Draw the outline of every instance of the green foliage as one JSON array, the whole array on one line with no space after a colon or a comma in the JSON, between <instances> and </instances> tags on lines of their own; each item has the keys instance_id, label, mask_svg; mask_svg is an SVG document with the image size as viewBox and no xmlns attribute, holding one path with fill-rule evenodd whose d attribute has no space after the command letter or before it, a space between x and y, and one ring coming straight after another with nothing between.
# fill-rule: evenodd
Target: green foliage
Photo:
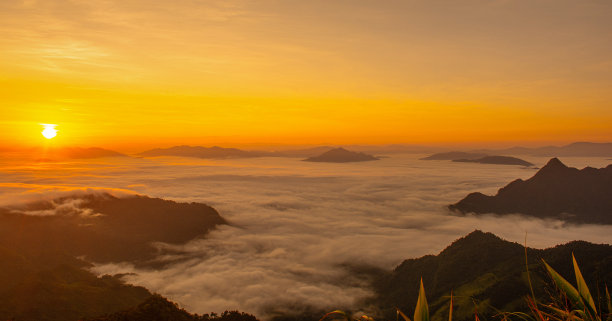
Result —
<instances>
[{"instance_id":1,"label":"green foliage","mask_svg":"<svg viewBox=\"0 0 612 321\"><path fill-rule=\"evenodd\" d=\"M527 278L532 296L526 296L527 304L531 310L531 315L521 312L498 312L497 316L504 321L516 320L529 321L612 321L612 302L608 288L605 286L606 302L608 312L606 319L603 313L598 314L594 300L572 252L572 261L577 287L575 287L550 266L546 261L542 260L544 266L555 285L559 290L558 294L549 304L541 304L537 303L529 274L529 267L527 258L525 261L527 269ZM421 280L414 315L412 320L398 308L396 308L397 320L410 321L430 321L429 307L426 297L422 278ZM340 315L345 321L355 321L359 319L351 319L349 315L342 311L336 310L325 315L320 321L332 315ZM455 302L453 292L451 291L448 317L448 321L453 321L453 306ZM479 306L474 302L473 316L475 321L481 321L478 312ZM364 316L360 319L372 320L371 317ZM570 304L559 305L564 302L568 302Z\"/></svg>"},{"instance_id":2,"label":"green foliage","mask_svg":"<svg viewBox=\"0 0 612 321\"><path fill-rule=\"evenodd\" d=\"M544 261L546 268L555 284L562 294L570 300L571 305L559 306L553 303L542 307L546 309L550 312L540 312L536 304L533 308L537 321L544 321L553 320L562 321L566 320L585 321L603 321L603 315L598 314L595 303L587 286L573 253L572 258L576 281L577 288L558 274L553 268ZM611 305L608 291L606 286L608 313L608 319L610 313Z\"/></svg>"},{"instance_id":3,"label":"green foliage","mask_svg":"<svg viewBox=\"0 0 612 321\"><path fill-rule=\"evenodd\" d=\"M414 321L429 321L429 310L427 302L424 288L422 279L421 279L418 298L417 303L415 310L414 317L413 316Z\"/></svg>"}]
</instances>

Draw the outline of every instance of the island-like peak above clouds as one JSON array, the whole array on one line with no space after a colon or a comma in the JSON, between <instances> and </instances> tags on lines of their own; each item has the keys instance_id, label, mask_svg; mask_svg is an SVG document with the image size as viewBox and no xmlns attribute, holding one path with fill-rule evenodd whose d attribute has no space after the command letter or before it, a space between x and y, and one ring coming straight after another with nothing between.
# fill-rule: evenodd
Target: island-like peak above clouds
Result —
<instances>
[{"instance_id":1,"label":"island-like peak above clouds","mask_svg":"<svg viewBox=\"0 0 612 321\"><path fill-rule=\"evenodd\" d=\"M488 213L505 214L519 213L544 218L557 218L572 222L587 223L612 224L612 165L599 169L588 167L581 170L568 167L557 158L553 158L532 177L525 181L518 179L501 188L495 196L489 196L478 192L470 194L458 203L450 205L450 209L465 213L470 212L480 214Z\"/></svg>"},{"instance_id":2,"label":"island-like peak above clouds","mask_svg":"<svg viewBox=\"0 0 612 321\"><path fill-rule=\"evenodd\" d=\"M304 161L315 162L331 162L336 163L355 162L370 161L377 160L380 158L364 153L360 152L356 152L350 151L340 147L341 148L335 148L316 156L305 159Z\"/></svg>"},{"instance_id":3,"label":"island-like peak above clouds","mask_svg":"<svg viewBox=\"0 0 612 321\"><path fill-rule=\"evenodd\" d=\"M447 160L468 159L476 159L481 158L487 156L487 154L481 153L475 153L456 151L452 151L450 152L445 152L433 154L426 157L420 159L423 160Z\"/></svg>"},{"instance_id":4,"label":"island-like peak above clouds","mask_svg":"<svg viewBox=\"0 0 612 321\"><path fill-rule=\"evenodd\" d=\"M524 160L515 157L505 156L485 156L485 157L474 159L456 159L452 162L467 162L485 164L510 165L517 165L529 167L534 165L533 164Z\"/></svg>"}]
</instances>

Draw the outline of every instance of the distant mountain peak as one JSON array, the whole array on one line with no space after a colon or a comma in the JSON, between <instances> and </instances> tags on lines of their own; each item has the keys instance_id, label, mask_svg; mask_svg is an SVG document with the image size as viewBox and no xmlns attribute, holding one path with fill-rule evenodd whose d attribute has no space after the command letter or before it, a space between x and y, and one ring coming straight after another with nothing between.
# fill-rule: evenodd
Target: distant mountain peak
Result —
<instances>
[{"instance_id":1,"label":"distant mountain peak","mask_svg":"<svg viewBox=\"0 0 612 321\"><path fill-rule=\"evenodd\" d=\"M560 174L566 172L571 169L571 168L567 166L563 163L557 158L556 157L550 159L545 166L544 166L537 172L535 176L541 177L544 176L551 176L551 175L555 176Z\"/></svg>"},{"instance_id":2,"label":"distant mountain peak","mask_svg":"<svg viewBox=\"0 0 612 321\"><path fill-rule=\"evenodd\" d=\"M467 246L483 246L490 245L495 243L504 242L509 243L492 233L488 232L484 232L480 230L476 229L470 233L465 236L458 239L451 243L447 248L442 251L442 253L447 253L452 252L460 248Z\"/></svg>"},{"instance_id":3,"label":"distant mountain peak","mask_svg":"<svg viewBox=\"0 0 612 321\"><path fill-rule=\"evenodd\" d=\"M568 168L565 164L560 161L557 157L553 157L555 158L551 158L544 167L545 168Z\"/></svg>"}]
</instances>

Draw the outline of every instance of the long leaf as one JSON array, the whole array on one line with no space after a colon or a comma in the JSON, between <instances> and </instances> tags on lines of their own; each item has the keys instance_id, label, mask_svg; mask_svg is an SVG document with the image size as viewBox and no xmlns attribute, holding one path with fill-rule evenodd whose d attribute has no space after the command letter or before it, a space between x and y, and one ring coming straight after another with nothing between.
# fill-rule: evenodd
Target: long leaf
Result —
<instances>
[{"instance_id":1,"label":"long leaf","mask_svg":"<svg viewBox=\"0 0 612 321\"><path fill-rule=\"evenodd\" d=\"M325 314L319 321L322 321L328 317L332 315L337 314L342 315L345 320L348 321L350 320L349 316L343 311L339 310L335 310Z\"/></svg>"},{"instance_id":2,"label":"long leaf","mask_svg":"<svg viewBox=\"0 0 612 321\"><path fill-rule=\"evenodd\" d=\"M397 313L398 317L398 321L399 320L399 316L403 316L401 317L406 321L411 321L409 317L402 312L399 308L396 308Z\"/></svg>"},{"instance_id":3,"label":"long leaf","mask_svg":"<svg viewBox=\"0 0 612 321\"><path fill-rule=\"evenodd\" d=\"M577 289L584 302L589 313L593 319L597 319L597 312L594 301L583 277L573 253L572 252L572 256L577 285L578 289Z\"/></svg>"},{"instance_id":4,"label":"long leaf","mask_svg":"<svg viewBox=\"0 0 612 321\"><path fill-rule=\"evenodd\" d=\"M571 301L573 305L580 309L584 309L584 304L582 299L578 291L566 280L560 275L551 267L543 260L542 260L549 274L558 288L566 294L566 295Z\"/></svg>"},{"instance_id":5,"label":"long leaf","mask_svg":"<svg viewBox=\"0 0 612 321\"><path fill-rule=\"evenodd\" d=\"M451 289L450 301L449 312L449 316L448 321L452 321L453 305L453 293Z\"/></svg>"},{"instance_id":6,"label":"long leaf","mask_svg":"<svg viewBox=\"0 0 612 321\"><path fill-rule=\"evenodd\" d=\"M608 290L607 284L606 286L606 292L607 304L608 312L607 321L612 321L612 302L610 294Z\"/></svg>"},{"instance_id":7,"label":"long leaf","mask_svg":"<svg viewBox=\"0 0 612 321\"><path fill-rule=\"evenodd\" d=\"M415 311L413 319L415 321L429 321L429 311L427 302L424 288L422 278L421 279L419 293L419 294Z\"/></svg>"}]
</instances>

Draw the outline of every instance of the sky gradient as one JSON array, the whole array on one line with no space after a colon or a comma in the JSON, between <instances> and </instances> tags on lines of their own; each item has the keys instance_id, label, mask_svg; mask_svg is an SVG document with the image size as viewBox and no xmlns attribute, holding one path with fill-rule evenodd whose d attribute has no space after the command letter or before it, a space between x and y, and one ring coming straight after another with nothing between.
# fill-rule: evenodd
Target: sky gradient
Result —
<instances>
[{"instance_id":1,"label":"sky gradient","mask_svg":"<svg viewBox=\"0 0 612 321\"><path fill-rule=\"evenodd\" d=\"M5 0L0 5L0 146L36 146L45 143L41 124L57 124L58 133L52 144L115 147L228 144L399 143L437 144L442 143L612 141L612 1L502 1L494 0L440 1L202 1L192 0L158 1L132 0L121 1Z\"/></svg>"}]
</instances>

